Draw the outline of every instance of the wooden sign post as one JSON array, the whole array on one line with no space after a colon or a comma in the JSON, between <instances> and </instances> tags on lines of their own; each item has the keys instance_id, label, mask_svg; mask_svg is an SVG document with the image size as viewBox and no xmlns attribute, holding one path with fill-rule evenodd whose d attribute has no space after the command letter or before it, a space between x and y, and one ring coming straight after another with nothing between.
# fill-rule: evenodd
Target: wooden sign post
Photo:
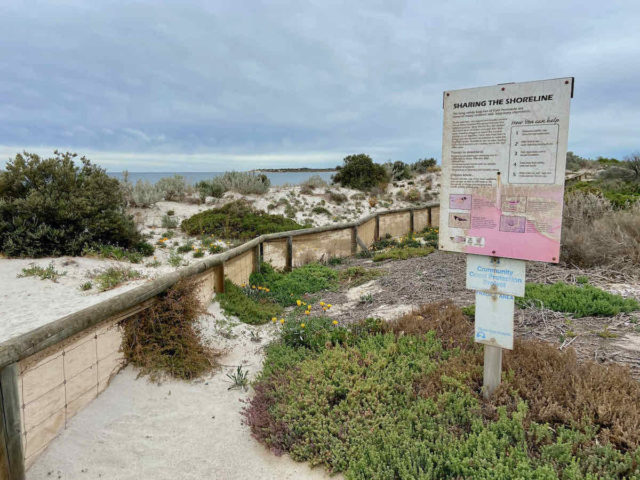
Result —
<instances>
[{"instance_id":1,"label":"wooden sign post","mask_svg":"<svg viewBox=\"0 0 640 480\"><path fill-rule=\"evenodd\" d=\"M489 397L500 383L502 350L513 348L514 296L524 296L525 278L525 260L557 263L559 259L570 100L573 95L573 77L459 90L445 91L443 95L444 114L441 194L440 199L440 250L467 253L467 288L476 291L475 341L484 344L484 396Z\"/></svg>"}]
</instances>

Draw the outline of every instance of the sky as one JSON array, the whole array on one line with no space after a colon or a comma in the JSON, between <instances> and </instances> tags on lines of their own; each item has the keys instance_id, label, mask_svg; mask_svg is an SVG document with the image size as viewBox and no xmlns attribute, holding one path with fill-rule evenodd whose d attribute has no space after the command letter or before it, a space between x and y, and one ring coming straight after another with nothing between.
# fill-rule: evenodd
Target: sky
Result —
<instances>
[{"instance_id":1,"label":"sky","mask_svg":"<svg viewBox=\"0 0 640 480\"><path fill-rule=\"evenodd\" d=\"M0 0L0 167L20 150L50 155L54 149L79 152L111 171L214 171L274 167L334 167L348 154L366 152L376 161L401 160L409 163L425 157L441 158L443 90L575 76L575 92L571 107L569 150L586 157L622 157L640 148L640 1L616 1L411 1L220 1L34 1Z\"/></svg>"}]
</instances>

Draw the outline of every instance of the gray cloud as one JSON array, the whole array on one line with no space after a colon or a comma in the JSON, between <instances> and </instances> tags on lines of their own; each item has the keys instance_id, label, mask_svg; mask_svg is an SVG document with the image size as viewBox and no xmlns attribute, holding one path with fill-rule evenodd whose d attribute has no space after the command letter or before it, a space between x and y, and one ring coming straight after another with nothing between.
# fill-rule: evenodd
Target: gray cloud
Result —
<instances>
[{"instance_id":1,"label":"gray cloud","mask_svg":"<svg viewBox=\"0 0 640 480\"><path fill-rule=\"evenodd\" d=\"M454 1L448 2L201 2L189 1L109 2L6 2L0 6L0 154L4 159L22 149L69 149L87 154L115 171L125 166L132 170L201 169L247 168L256 163L275 165L336 165L346 153L369 152L378 160L397 159L412 161L423 156L441 156L442 90L574 75L577 87L572 107L570 148L585 156L621 156L639 148L636 125L640 124L640 31L640 6L635 2L489 2Z\"/></svg>"}]
</instances>

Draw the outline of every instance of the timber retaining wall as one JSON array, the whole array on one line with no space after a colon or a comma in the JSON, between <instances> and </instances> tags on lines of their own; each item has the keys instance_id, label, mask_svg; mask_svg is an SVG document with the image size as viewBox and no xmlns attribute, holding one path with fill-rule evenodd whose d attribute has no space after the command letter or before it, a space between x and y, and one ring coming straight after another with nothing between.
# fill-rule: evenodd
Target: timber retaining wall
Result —
<instances>
[{"instance_id":1,"label":"timber retaining wall","mask_svg":"<svg viewBox=\"0 0 640 480\"><path fill-rule=\"evenodd\" d=\"M208 303L216 292L224 292L224 280L228 279L239 285L248 283L250 274L256 270L262 259L278 269L288 270L308 263L353 255L387 235L397 238L438 224L440 206L435 203L418 207L376 213L357 222L264 235L223 253L215 255L43 326L28 333L0 344L0 480L19 480L24 478L24 472L73 417L108 387L110 380L124 365L124 357L121 351L122 335L121 322L149 307L165 291L182 278L193 277L201 280L200 300Z\"/></svg>"}]
</instances>

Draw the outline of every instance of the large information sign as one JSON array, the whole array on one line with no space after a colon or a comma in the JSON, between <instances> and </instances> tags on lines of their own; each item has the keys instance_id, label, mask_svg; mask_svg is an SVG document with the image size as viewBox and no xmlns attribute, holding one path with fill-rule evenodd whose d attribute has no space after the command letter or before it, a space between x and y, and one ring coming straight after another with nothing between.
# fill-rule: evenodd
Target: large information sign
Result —
<instances>
[{"instance_id":1,"label":"large information sign","mask_svg":"<svg viewBox=\"0 0 640 480\"><path fill-rule=\"evenodd\" d=\"M555 263L559 261L560 241L570 101L573 89L573 77L531 82L519 83L444 92L444 116L441 195L440 200L440 249L466 253Z\"/></svg>"}]
</instances>

